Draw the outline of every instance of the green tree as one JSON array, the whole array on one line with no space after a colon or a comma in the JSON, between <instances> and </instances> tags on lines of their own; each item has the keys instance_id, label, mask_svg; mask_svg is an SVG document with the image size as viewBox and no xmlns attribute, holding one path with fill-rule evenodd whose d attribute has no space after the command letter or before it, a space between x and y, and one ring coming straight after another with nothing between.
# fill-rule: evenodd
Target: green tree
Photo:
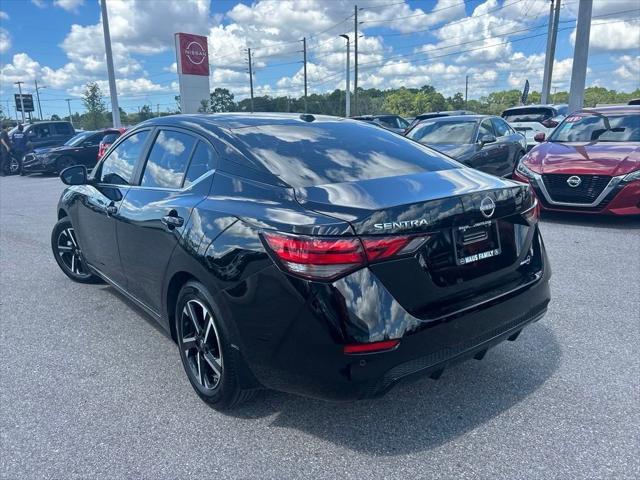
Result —
<instances>
[{"instance_id":1,"label":"green tree","mask_svg":"<svg viewBox=\"0 0 640 480\"><path fill-rule=\"evenodd\" d=\"M143 121L149 119L153 117L153 113L150 106L148 105L143 105L140 109L138 117L139 117L139 121Z\"/></svg>"},{"instance_id":2,"label":"green tree","mask_svg":"<svg viewBox=\"0 0 640 480\"><path fill-rule=\"evenodd\" d=\"M210 112L227 112L235 110L236 105L234 101L234 96L228 89L224 88L216 88L210 95Z\"/></svg>"},{"instance_id":3,"label":"green tree","mask_svg":"<svg viewBox=\"0 0 640 480\"><path fill-rule=\"evenodd\" d=\"M58 121L62 119L56 114L52 114L50 118L51 121Z\"/></svg>"},{"instance_id":4,"label":"green tree","mask_svg":"<svg viewBox=\"0 0 640 480\"><path fill-rule=\"evenodd\" d=\"M386 95L383 105L383 110L386 112L401 115L410 115L415 114L416 105L415 98L415 94L403 87Z\"/></svg>"},{"instance_id":5,"label":"green tree","mask_svg":"<svg viewBox=\"0 0 640 480\"><path fill-rule=\"evenodd\" d=\"M83 117L83 124L86 128L94 130L105 126L105 118L106 108L100 88L96 82L91 82L87 84L82 100L86 113Z\"/></svg>"}]
</instances>

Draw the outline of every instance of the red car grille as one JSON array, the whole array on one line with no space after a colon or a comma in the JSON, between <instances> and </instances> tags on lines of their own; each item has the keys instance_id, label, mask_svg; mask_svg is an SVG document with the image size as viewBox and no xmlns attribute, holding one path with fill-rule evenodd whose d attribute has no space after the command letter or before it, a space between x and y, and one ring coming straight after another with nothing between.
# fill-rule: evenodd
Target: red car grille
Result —
<instances>
[{"instance_id":1,"label":"red car grille","mask_svg":"<svg viewBox=\"0 0 640 480\"><path fill-rule=\"evenodd\" d=\"M591 175L546 174L542 176L544 184L552 200L558 202L588 204L593 203L611 180L611 176ZM571 177L579 177L580 181L579 185L575 187L570 186L567 181Z\"/></svg>"}]
</instances>

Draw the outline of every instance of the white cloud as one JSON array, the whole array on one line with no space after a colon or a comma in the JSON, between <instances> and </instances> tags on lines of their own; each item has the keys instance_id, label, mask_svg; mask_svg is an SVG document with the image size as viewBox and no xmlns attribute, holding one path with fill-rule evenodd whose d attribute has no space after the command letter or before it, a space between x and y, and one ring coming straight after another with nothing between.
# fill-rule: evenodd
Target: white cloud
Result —
<instances>
[{"instance_id":1,"label":"white cloud","mask_svg":"<svg viewBox=\"0 0 640 480\"><path fill-rule=\"evenodd\" d=\"M84 0L54 0L54 5L70 12L75 12L80 6L84 4Z\"/></svg>"},{"instance_id":2,"label":"white cloud","mask_svg":"<svg viewBox=\"0 0 640 480\"><path fill-rule=\"evenodd\" d=\"M9 17L8 13L4 11L0 11L0 20L9 20L10 17Z\"/></svg>"},{"instance_id":3,"label":"white cloud","mask_svg":"<svg viewBox=\"0 0 640 480\"><path fill-rule=\"evenodd\" d=\"M0 53L4 53L7 51L11 48L11 37L9 33L6 29L2 28L0 28Z\"/></svg>"},{"instance_id":4,"label":"white cloud","mask_svg":"<svg viewBox=\"0 0 640 480\"><path fill-rule=\"evenodd\" d=\"M31 0L31 3L35 5L36 7L41 8L45 8L46 6L46 2L45 4L44 0Z\"/></svg>"}]
</instances>

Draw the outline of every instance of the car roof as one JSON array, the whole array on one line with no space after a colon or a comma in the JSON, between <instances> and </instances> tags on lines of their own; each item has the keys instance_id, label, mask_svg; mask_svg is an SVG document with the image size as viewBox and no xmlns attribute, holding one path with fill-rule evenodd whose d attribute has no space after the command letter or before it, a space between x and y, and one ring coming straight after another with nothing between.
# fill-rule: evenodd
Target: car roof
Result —
<instances>
[{"instance_id":1,"label":"car roof","mask_svg":"<svg viewBox=\"0 0 640 480\"><path fill-rule=\"evenodd\" d=\"M576 113L585 112L595 112L605 114L621 114L628 113L626 114L635 113L640 113L640 105L615 105L613 106L600 107L592 108L586 108L576 112Z\"/></svg>"},{"instance_id":2,"label":"car roof","mask_svg":"<svg viewBox=\"0 0 640 480\"><path fill-rule=\"evenodd\" d=\"M335 122L348 120L343 118L324 115L291 113L277 113L267 112L245 113L234 113L196 114L180 114L155 118L147 120L139 125L149 125L182 126L187 128L195 126L205 127L214 131L220 129L231 130L241 128L262 126L263 125L309 125L315 122Z\"/></svg>"},{"instance_id":3,"label":"car roof","mask_svg":"<svg viewBox=\"0 0 640 480\"><path fill-rule=\"evenodd\" d=\"M504 112L506 112L512 110L520 109L539 108L556 108L568 107L568 105L566 104L534 104L532 105L523 105L511 107L504 110Z\"/></svg>"},{"instance_id":4,"label":"car roof","mask_svg":"<svg viewBox=\"0 0 640 480\"><path fill-rule=\"evenodd\" d=\"M454 121L479 121L488 118L492 118L497 117L493 115L488 115L475 114L471 115L451 115L429 118L423 120L424 122L429 121L445 122Z\"/></svg>"}]
</instances>

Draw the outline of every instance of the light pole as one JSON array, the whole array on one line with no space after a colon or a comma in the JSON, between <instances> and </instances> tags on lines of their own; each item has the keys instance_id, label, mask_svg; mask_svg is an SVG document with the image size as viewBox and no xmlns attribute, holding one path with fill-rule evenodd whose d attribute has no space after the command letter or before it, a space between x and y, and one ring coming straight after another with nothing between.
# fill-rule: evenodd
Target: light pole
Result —
<instances>
[{"instance_id":1,"label":"light pole","mask_svg":"<svg viewBox=\"0 0 640 480\"><path fill-rule=\"evenodd\" d=\"M111 44L109 27L106 0L101 0L101 4L102 22L105 46L106 59L111 103L112 109L112 120L114 128L121 128L121 122L117 94L115 77Z\"/></svg>"},{"instance_id":2,"label":"light pole","mask_svg":"<svg viewBox=\"0 0 640 480\"><path fill-rule=\"evenodd\" d=\"M342 34L339 36L346 39L346 98L345 117L350 117L350 41L348 35Z\"/></svg>"}]
</instances>

